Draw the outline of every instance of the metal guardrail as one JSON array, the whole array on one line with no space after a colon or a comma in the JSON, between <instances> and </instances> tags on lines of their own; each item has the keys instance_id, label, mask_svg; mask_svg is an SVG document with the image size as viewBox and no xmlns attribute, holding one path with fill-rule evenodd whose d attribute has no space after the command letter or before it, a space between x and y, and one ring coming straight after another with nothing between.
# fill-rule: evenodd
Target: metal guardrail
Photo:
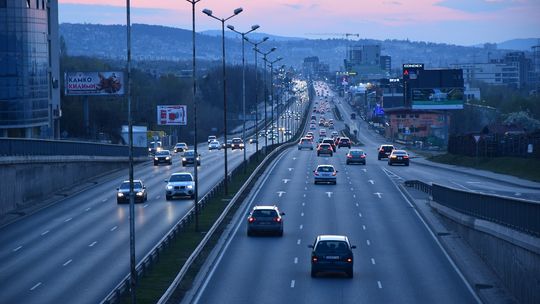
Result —
<instances>
[{"instance_id":1,"label":"metal guardrail","mask_svg":"<svg viewBox=\"0 0 540 304\"><path fill-rule=\"evenodd\" d=\"M481 219L496 223L522 232L536 236L540 236L540 203L535 201L506 197L495 195L471 192L435 184L430 185L419 181L406 181L405 185L425 192L431 195L433 200L440 204L459 212Z\"/></svg>"},{"instance_id":2,"label":"metal guardrail","mask_svg":"<svg viewBox=\"0 0 540 304\"><path fill-rule=\"evenodd\" d=\"M109 156L128 157L129 153L129 147L124 145L119 145L77 141L51 140L35 139L6 138L0 138L0 156L55 156L62 155L93 156ZM133 157L139 157L148 155L148 151L146 147L134 147L133 152Z\"/></svg>"}]
</instances>

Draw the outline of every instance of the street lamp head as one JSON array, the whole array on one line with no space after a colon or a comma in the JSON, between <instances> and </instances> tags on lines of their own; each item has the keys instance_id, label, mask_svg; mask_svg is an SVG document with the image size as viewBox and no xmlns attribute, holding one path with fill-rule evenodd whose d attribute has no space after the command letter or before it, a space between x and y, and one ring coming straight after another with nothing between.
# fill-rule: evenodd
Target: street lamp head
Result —
<instances>
[{"instance_id":1,"label":"street lamp head","mask_svg":"<svg viewBox=\"0 0 540 304\"><path fill-rule=\"evenodd\" d=\"M276 47L272 47L270 51L271 52L275 51L277 48Z\"/></svg>"},{"instance_id":2,"label":"street lamp head","mask_svg":"<svg viewBox=\"0 0 540 304\"><path fill-rule=\"evenodd\" d=\"M262 40L262 42L266 41L270 38L268 37L264 37Z\"/></svg>"},{"instance_id":3,"label":"street lamp head","mask_svg":"<svg viewBox=\"0 0 540 304\"><path fill-rule=\"evenodd\" d=\"M212 10L208 9L204 9L202 12L207 15L210 16L212 16Z\"/></svg>"},{"instance_id":4,"label":"street lamp head","mask_svg":"<svg viewBox=\"0 0 540 304\"><path fill-rule=\"evenodd\" d=\"M234 10L234 15L237 15L243 11L243 9L242 8L238 8Z\"/></svg>"},{"instance_id":5,"label":"street lamp head","mask_svg":"<svg viewBox=\"0 0 540 304\"><path fill-rule=\"evenodd\" d=\"M251 31L257 30L260 26L258 25L254 25L251 27Z\"/></svg>"},{"instance_id":6,"label":"street lamp head","mask_svg":"<svg viewBox=\"0 0 540 304\"><path fill-rule=\"evenodd\" d=\"M227 29L228 28L233 31L235 31L235 30L234 26L230 25L227 25Z\"/></svg>"}]
</instances>

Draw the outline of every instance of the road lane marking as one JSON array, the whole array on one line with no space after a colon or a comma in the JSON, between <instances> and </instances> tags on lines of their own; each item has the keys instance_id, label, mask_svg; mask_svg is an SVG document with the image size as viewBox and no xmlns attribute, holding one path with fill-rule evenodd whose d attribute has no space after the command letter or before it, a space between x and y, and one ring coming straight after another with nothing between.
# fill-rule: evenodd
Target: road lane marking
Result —
<instances>
[{"instance_id":1,"label":"road lane marking","mask_svg":"<svg viewBox=\"0 0 540 304\"><path fill-rule=\"evenodd\" d=\"M288 168L289 172L293 170L295 168Z\"/></svg>"},{"instance_id":2,"label":"road lane marking","mask_svg":"<svg viewBox=\"0 0 540 304\"><path fill-rule=\"evenodd\" d=\"M363 230L366 230L366 226L364 225L362 225Z\"/></svg>"},{"instance_id":3,"label":"road lane marking","mask_svg":"<svg viewBox=\"0 0 540 304\"><path fill-rule=\"evenodd\" d=\"M307 187L305 187L305 190L307 190Z\"/></svg>"},{"instance_id":4,"label":"road lane marking","mask_svg":"<svg viewBox=\"0 0 540 304\"><path fill-rule=\"evenodd\" d=\"M148 207L148 204L146 204L142 207L144 208Z\"/></svg>"},{"instance_id":5,"label":"road lane marking","mask_svg":"<svg viewBox=\"0 0 540 304\"><path fill-rule=\"evenodd\" d=\"M298 264L298 257L295 257L294 260L294 264Z\"/></svg>"},{"instance_id":6,"label":"road lane marking","mask_svg":"<svg viewBox=\"0 0 540 304\"><path fill-rule=\"evenodd\" d=\"M367 245L370 246L370 241L368 240L366 240Z\"/></svg>"},{"instance_id":7,"label":"road lane marking","mask_svg":"<svg viewBox=\"0 0 540 304\"><path fill-rule=\"evenodd\" d=\"M119 226L115 226L110 229L111 232L115 231L118 227Z\"/></svg>"},{"instance_id":8,"label":"road lane marking","mask_svg":"<svg viewBox=\"0 0 540 304\"><path fill-rule=\"evenodd\" d=\"M353 191L354 191L354 188L351 187L350 190Z\"/></svg>"},{"instance_id":9,"label":"road lane marking","mask_svg":"<svg viewBox=\"0 0 540 304\"><path fill-rule=\"evenodd\" d=\"M291 180L289 179L282 179L283 183L286 184Z\"/></svg>"},{"instance_id":10,"label":"road lane marking","mask_svg":"<svg viewBox=\"0 0 540 304\"><path fill-rule=\"evenodd\" d=\"M356 196L357 195L353 194L353 198L356 198Z\"/></svg>"},{"instance_id":11,"label":"road lane marking","mask_svg":"<svg viewBox=\"0 0 540 304\"><path fill-rule=\"evenodd\" d=\"M281 191L279 191L275 193L279 194L278 195L278 197L282 197L283 194L287 192Z\"/></svg>"},{"instance_id":12,"label":"road lane marking","mask_svg":"<svg viewBox=\"0 0 540 304\"><path fill-rule=\"evenodd\" d=\"M87 212L91 210L91 207L89 207L84 210Z\"/></svg>"},{"instance_id":13,"label":"road lane marking","mask_svg":"<svg viewBox=\"0 0 540 304\"><path fill-rule=\"evenodd\" d=\"M109 199L106 198L101 201L104 202L105 202Z\"/></svg>"},{"instance_id":14,"label":"road lane marking","mask_svg":"<svg viewBox=\"0 0 540 304\"><path fill-rule=\"evenodd\" d=\"M303 211L301 214L302 218L304 215Z\"/></svg>"},{"instance_id":15,"label":"road lane marking","mask_svg":"<svg viewBox=\"0 0 540 304\"><path fill-rule=\"evenodd\" d=\"M333 192L326 192L326 194L327 194L329 198L331 198L331 194L332 196Z\"/></svg>"},{"instance_id":16,"label":"road lane marking","mask_svg":"<svg viewBox=\"0 0 540 304\"><path fill-rule=\"evenodd\" d=\"M304 182L307 184L310 182L306 181Z\"/></svg>"},{"instance_id":17,"label":"road lane marking","mask_svg":"<svg viewBox=\"0 0 540 304\"><path fill-rule=\"evenodd\" d=\"M97 241L95 241L89 245L89 247L93 247L96 243L97 245Z\"/></svg>"},{"instance_id":18,"label":"road lane marking","mask_svg":"<svg viewBox=\"0 0 540 304\"><path fill-rule=\"evenodd\" d=\"M452 184L457 185L457 186L462 188L468 191L473 191L473 190L460 184L456 182L451 181Z\"/></svg>"},{"instance_id":19,"label":"road lane marking","mask_svg":"<svg viewBox=\"0 0 540 304\"><path fill-rule=\"evenodd\" d=\"M45 230L42 234L41 232L41 236L43 236L49 233L50 232L48 229L46 232Z\"/></svg>"},{"instance_id":20,"label":"road lane marking","mask_svg":"<svg viewBox=\"0 0 540 304\"><path fill-rule=\"evenodd\" d=\"M40 282L36 284L29 290L31 291L35 290L37 288L41 285L43 284Z\"/></svg>"},{"instance_id":21,"label":"road lane marking","mask_svg":"<svg viewBox=\"0 0 540 304\"><path fill-rule=\"evenodd\" d=\"M72 220L72 218L69 218L64 221L64 222L68 222Z\"/></svg>"},{"instance_id":22,"label":"road lane marking","mask_svg":"<svg viewBox=\"0 0 540 304\"><path fill-rule=\"evenodd\" d=\"M377 282L379 289L382 289L382 283L379 281L377 281Z\"/></svg>"},{"instance_id":23,"label":"road lane marking","mask_svg":"<svg viewBox=\"0 0 540 304\"><path fill-rule=\"evenodd\" d=\"M303 194L304 199L306 196L306 194Z\"/></svg>"},{"instance_id":24,"label":"road lane marking","mask_svg":"<svg viewBox=\"0 0 540 304\"><path fill-rule=\"evenodd\" d=\"M373 258L371 258L371 261L373 265L377 264L375 263L375 259Z\"/></svg>"},{"instance_id":25,"label":"road lane marking","mask_svg":"<svg viewBox=\"0 0 540 304\"><path fill-rule=\"evenodd\" d=\"M295 280L292 280L291 283L290 287L291 285L291 288L293 288L295 287Z\"/></svg>"},{"instance_id":26,"label":"road lane marking","mask_svg":"<svg viewBox=\"0 0 540 304\"><path fill-rule=\"evenodd\" d=\"M367 172L367 169L362 169L363 172Z\"/></svg>"},{"instance_id":27,"label":"road lane marking","mask_svg":"<svg viewBox=\"0 0 540 304\"><path fill-rule=\"evenodd\" d=\"M374 180L369 180L367 181L373 185L374 184Z\"/></svg>"},{"instance_id":28,"label":"road lane marking","mask_svg":"<svg viewBox=\"0 0 540 304\"><path fill-rule=\"evenodd\" d=\"M359 203L356 203L356 207L359 207Z\"/></svg>"},{"instance_id":29,"label":"road lane marking","mask_svg":"<svg viewBox=\"0 0 540 304\"><path fill-rule=\"evenodd\" d=\"M303 225L300 225L299 228L300 229L302 230L303 229Z\"/></svg>"},{"instance_id":30,"label":"road lane marking","mask_svg":"<svg viewBox=\"0 0 540 304\"><path fill-rule=\"evenodd\" d=\"M376 195L377 195L380 200L382 197L382 193L378 192L373 194Z\"/></svg>"},{"instance_id":31,"label":"road lane marking","mask_svg":"<svg viewBox=\"0 0 540 304\"><path fill-rule=\"evenodd\" d=\"M305 206L305 202L304 203L303 201L302 206Z\"/></svg>"},{"instance_id":32,"label":"road lane marking","mask_svg":"<svg viewBox=\"0 0 540 304\"><path fill-rule=\"evenodd\" d=\"M71 259L67 261L63 264L64 267L68 265L72 262L72 259Z\"/></svg>"},{"instance_id":33,"label":"road lane marking","mask_svg":"<svg viewBox=\"0 0 540 304\"><path fill-rule=\"evenodd\" d=\"M297 241L297 245L300 245L301 243L301 239L298 239Z\"/></svg>"},{"instance_id":34,"label":"road lane marking","mask_svg":"<svg viewBox=\"0 0 540 304\"><path fill-rule=\"evenodd\" d=\"M16 252L22 248L24 246L18 246L17 248L13 249L13 252Z\"/></svg>"}]
</instances>

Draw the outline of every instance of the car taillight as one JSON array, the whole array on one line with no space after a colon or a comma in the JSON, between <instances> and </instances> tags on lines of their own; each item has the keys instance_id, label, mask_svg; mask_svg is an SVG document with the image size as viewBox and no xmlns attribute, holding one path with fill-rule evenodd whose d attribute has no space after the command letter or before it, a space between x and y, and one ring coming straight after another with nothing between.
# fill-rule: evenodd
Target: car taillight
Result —
<instances>
[{"instance_id":1,"label":"car taillight","mask_svg":"<svg viewBox=\"0 0 540 304\"><path fill-rule=\"evenodd\" d=\"M410 156L407 155L403 156L403 158L408 159L409 157Z\"/></svg>"},{"instance_id":2,"label":"car taillight","mask_svg":"<svg viewBox=\"0 0 540 304\"><path fill-rule=\"evenodd\" d=\"M317 171L315 172L314 173L315 176L319 176L319 174Z\"/></svg>"},{"instance_id":3,"label":"car taillight","mask_svg":"<svg viewBox=\"0 0 540 304\"><path fill-rule=\"evenodd\" d=\"M318 258L314 256L313 258L312 256L312 262L315 263L318 261Z\"/></svg>"},{"instance_id":4,"label":"car taillight","mask_svg":"<svg viewBox=\"0 0 540 304\"><path fill-rule=\"evenodd\" d=\"M281 218L277 217L273 219L275 220L273 221L280 222L281 222Z\"/></svg>"},{"instance_id":5,"label":"car taillight","mask_svg":"<svg viewBox=\"0 0 540 304\"><path fill-rule=\"evenodd\" d=\"M365 155L361 155L361 158L365 158Z\"/></svg>"},{"instance_id":6,"label":"car taillight","mask_svg":"<svg viewBox=\"0 0 540 304\"><path fill-rule=\"evenodd\" d=\"M352 261L352 258L347 258L347 260L346 261L350 263L352 263L353 259Z\"/></svg>"},{"instance_id":7,"label":"car taillight","mask_svg":"<svg viewBox=\"0 0 540 304\"><path fill-rule=\"evenodd\" d=\"M336 172L333 172L332 175L335 176L336 176Z\"/></svg>"},{"instance_id":8,"label":"car taillight","mask_svg":"<svg viewBox=\"0 0 540 304\"><path fill-rule=\"evenodd\" d=\"M255 218L253 217L249 217L248 220L249 223L251 223L255 221Z\"/></svg>"},{"instance_id":9,"label":"car taillight","mask_svg":"<svg viewBox=\"0 0 540 304\"><path fill-rule=\"evenodd\" d=\"M347 155L347 158L352 158L352 155Z\"/></svg>"}]
</instances>

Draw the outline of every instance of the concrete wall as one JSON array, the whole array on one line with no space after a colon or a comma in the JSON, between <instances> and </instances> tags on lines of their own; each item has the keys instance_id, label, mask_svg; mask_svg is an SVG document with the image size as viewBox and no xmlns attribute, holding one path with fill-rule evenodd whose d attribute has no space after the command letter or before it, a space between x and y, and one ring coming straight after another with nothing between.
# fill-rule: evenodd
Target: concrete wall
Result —
<instances>
[{"instance_id":1,"label":"concrete wall","mask_svg":"<svg viewBox=\"0 0 540 304\"><path fill-rule=\"evenodd\" d=\"M513 230L497 224L462 214L435 202L431 201L430 204L438 213L442 214L446 221L479 255L494 271L501 279L511 293L522 303L540 303L540 238Z\"/></svg>"},{"instance_id":2,"label":"concrete wall","mask_svg":"<svg viewBox=\"0 0 540 304\"><path fill-rule=\"evenodd\" d=\"M127 158L119 157L97 157L75 156L65 156L59 157L8 157L0 158L0 217L19 209L31 206L50 197L63 189L68 189L92 178L112 172L116 170L129 168ZM141 161L147 158L140 158L136 161Z\"/></svg>"}]
</instances>

